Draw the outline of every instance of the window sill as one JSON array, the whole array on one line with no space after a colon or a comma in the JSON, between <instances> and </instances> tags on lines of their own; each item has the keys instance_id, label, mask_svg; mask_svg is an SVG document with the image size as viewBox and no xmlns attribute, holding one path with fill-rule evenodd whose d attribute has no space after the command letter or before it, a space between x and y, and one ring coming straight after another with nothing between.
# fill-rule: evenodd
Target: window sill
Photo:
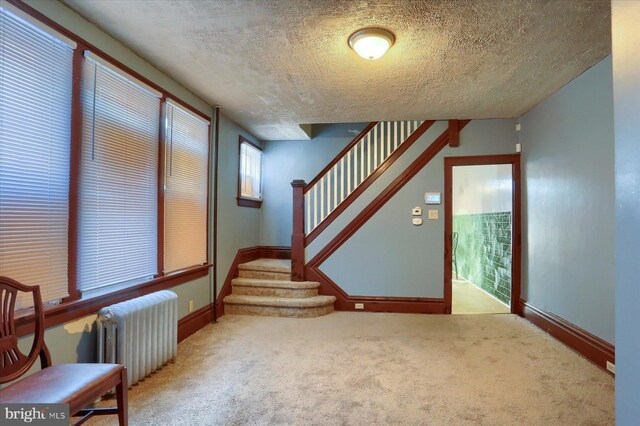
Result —
<instances>
[{"instance_id":1,"label":"window sill","mask_svg":"<svg viewBox=\"0 0 640 426\"><path fill-rule=\"evenodd\" d=\"M242 197L237 197L237 205L243 207L257 208L261 208L262 204L262 200L248 198Z\"/></svg>"},{"instance_id":2,"label":"window sill","mask_svg":"<svg viewBox=\"0 0 640 426\"><path fill-rule=\"evenodd\" d=\"M117 303L154 292L170 288L189 281L208 275L208 269L213 265L207 264L195 267L125 287L121 287L107 293L93 294L86 294L80 299L56 305L45 306L44 312L45 316L45 328L49 328L66 322L97 313L101 308ZM30 308L17 311L15 321L17 337L20 337L34 333L34 310Z\"/></svg>"}]
</instances>

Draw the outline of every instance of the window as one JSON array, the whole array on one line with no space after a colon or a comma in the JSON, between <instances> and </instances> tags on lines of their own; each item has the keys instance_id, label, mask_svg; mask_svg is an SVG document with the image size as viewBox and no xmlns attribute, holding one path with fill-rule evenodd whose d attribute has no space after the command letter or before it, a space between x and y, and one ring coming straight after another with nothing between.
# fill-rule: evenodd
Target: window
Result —
<instances>
[{"instance_id":1,"label":"window","mask_svg":"<svg viewBox=\"0 0 640 426\"><path fill-rule=\"evenodd\" d=\"M3 1L0 5L0 267L0 275L8 276L28 285L40 285L44 302L68 297L68 260L67 256L69 209L70 149L72 90L72 63L74 43L40 24L35 26L32 19ZM32 300L18 299L18 306L27 307L33 304Z\"/></svg>"},{"instance_id":2,"label":"window","mask_svg":"<svg viewBox=\"0 0 640 426\"><path fill-rule=\"evenodd\" d=\"M260 208L262 201L261 183L262 165L262 149L241 136L240 135L239 176L238 201L238 205L248 207Z\"/></svg>"},{"instance_id":3,"label":"window","mask_svg":"<svg viewBox=\"0 0 640 426\"><path fill-rule=\"evenodd\" d=\"M158 191L158 153L160 118L160 93L113 67L90 53L84 60L82 92L83 117L78 256L78 286L83 291L113 285L150 279L157 273Z\"/></svg>"},{"instance_id":4,"label":"window","mask_svg":"<svg viewBox=\"0 0 640 426\"><path fill-rule=\"evenodd\" d=\"M166 105L166 124L164 144L164 270L169 272L207 263L207 211L209 122L181 108L169 100Z\"/></svg>"},{"instance_id":5,"label":"window","mask_svg":"<svg viewBox=\"0 0 640 426\"><path fill-rule=\"evenodd\" d=\"M0 274L28 285L39 285L45 303L74 302L74 310L60 308L47 310L47 322L53 325L68 321L74 313L95 310L131 291L125 288L143 283L134 292L144 294L207 275L209 143L210 123L207 116L120 64L82 40L24 3L0 1ZM17 317L19 330L28 330L34 315L26 310ZM32 306L32 300L17 299L18 309ZM82 292L100 289L84 298ZM110 297L94 297L108 293Z\"/></svg>"}]
</instances>

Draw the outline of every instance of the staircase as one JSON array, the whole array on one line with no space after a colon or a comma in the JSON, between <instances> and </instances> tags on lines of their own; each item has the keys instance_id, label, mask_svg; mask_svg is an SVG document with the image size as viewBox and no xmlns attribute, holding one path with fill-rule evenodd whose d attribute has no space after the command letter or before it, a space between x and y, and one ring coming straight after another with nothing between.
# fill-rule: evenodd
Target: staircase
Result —
<instances>
[{"instance_id":1,"label":"staircase","mask_svg":"<svg viewBox=\"0 0 640 426\"><path fill-rule=\"evenodd\" d=\"M336 299L334 296L318 296L319 283L306 281L296 282L290 281L291 275L291 269L290 260L270 259L259 259L238 265L239 277L232 280L232 294L224 298L225 314L232 314L305 318L311 318L329 314L334 311L334 303Z\"/></svg>"}]
</instances>

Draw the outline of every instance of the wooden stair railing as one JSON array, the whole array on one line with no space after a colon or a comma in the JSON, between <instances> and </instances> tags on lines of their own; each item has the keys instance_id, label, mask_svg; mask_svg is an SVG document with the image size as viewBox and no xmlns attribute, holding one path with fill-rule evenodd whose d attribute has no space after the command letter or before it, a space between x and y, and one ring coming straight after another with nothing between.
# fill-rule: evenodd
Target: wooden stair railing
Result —
<instances>
[{"instance_id":1,"label":"wooden stair railing","mask_svg":"<svg viewBox=\"0 0 640 426\"><path fill-rule=\"evenodd\" d=\"M293 227L291 251L292 261L292 281L303 281L305 277L305 260L304 249L415 142L433 125L435 121L372 122L359 134L308 184L301 180L292 181L293 193ZM458 120L449 120L449 129L451 146L457 146L459 127Z\"/></svg>"}]
</instances>

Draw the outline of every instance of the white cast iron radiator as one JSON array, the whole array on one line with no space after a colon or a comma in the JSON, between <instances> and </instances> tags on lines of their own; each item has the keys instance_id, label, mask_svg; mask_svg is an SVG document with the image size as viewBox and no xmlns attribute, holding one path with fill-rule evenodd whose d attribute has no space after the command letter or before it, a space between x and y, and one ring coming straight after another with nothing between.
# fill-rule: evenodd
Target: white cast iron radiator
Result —
<instances>
[{"instance_id":1,"label":"white cast iron radiator","mask_svg":"<svg viewBox=\"0 0 640 426\"><path fill-rule=\"evenodd\" d=\"M175 358L177 350L178 296L173 292L164 290L109 306L100 310L98 314L98 363L117 363L126 366L128 373L128 383L130 387Z\"/></svg>"}]
</instances>

